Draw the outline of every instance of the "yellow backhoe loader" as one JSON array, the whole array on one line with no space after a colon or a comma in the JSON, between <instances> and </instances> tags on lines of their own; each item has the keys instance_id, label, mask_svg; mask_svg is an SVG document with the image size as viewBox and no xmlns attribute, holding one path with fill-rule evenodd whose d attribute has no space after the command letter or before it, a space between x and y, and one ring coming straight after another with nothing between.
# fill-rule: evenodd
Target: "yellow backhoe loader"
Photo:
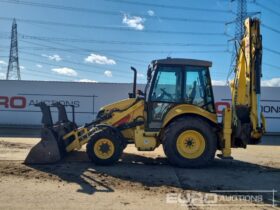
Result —
<instances>
[{"instance_id":1,"label":"yellow backhoe loader","mask_svg":"<svg viewBox=\"0 0 280 210\"><path fill-rule=\"evenodd\" d=\"M99 165L109 165L115 163L121 156L123 151L127 144L134 144L139 151L152 151L161 144L170 163L180 167L200 167L210 164L214 157L217 150L221 151L219 158L231 158L231 148L238 147L246 148L246 144L257 144L265 131L265 121L260 108L260 93L262 53L262 40L260 32L260 21L256 18L247 18L244 24L245 30L244 38L239 42L239 51L236 63L235 77L230 85L232 97L232 102L229 108L224 109L221 124L217 118L209 69L213 63L207 61L188 59L167 58L152 61L147 70L147 84L144 92L136 89L136 69L132 68L134 75L133 92L129 94L129 98L103 107L97 115L96 120L78 128L74 121L68 120L65 107L58 103L51 105L58 108L59 118L57 123L52 122L50 107L43 103L38 104L43 113L42 140L31 151L26 159L25 163L48 163L57 161L70 152L79 149L86 144L86 151L90 160Z\"/></svg>"}]
</instances>

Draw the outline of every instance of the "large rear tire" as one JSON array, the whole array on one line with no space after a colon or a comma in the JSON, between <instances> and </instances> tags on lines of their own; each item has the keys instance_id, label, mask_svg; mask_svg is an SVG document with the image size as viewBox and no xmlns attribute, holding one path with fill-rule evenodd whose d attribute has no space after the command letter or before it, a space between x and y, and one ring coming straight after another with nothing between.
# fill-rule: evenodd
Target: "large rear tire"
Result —
<instances>
[{"instance_id":1,"label":"large rear tire","mask_svg":"<svg viewBox=\"0 0 280 210\"><path fill-rule=\"evenodd\" d=\"M213 161L217 147L217 137L214 131L211 126L207 122L202 119L195 117L190 116L177 119L165 128L163 139L163 148L166 155L170 163L177 166L182 167L199 167L209 165Z\"/></svg>"},{"instance_id":2,"label":"large rear tire","mask_svg":"<svg viewBox=\"0 0 280 210\"><path fill-rule=\"evenodd\" d=\"M106 130L101 130L97 132L92 136L87 145L86 149L89 159L94 163L98 165L111 165L117 162L122 154L123 148L123 144L122 139L111 130L109 129L104 129Z\"/></svg>"}]
</instances>

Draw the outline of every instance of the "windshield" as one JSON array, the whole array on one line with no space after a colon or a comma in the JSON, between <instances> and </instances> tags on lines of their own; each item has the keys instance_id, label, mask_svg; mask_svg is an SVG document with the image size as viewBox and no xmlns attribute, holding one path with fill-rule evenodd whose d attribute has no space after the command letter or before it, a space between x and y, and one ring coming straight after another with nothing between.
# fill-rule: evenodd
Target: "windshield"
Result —
<instances>
[{"instance_id":1,"label":"windshield","mask_svg":"<svg viewBox=\"0 0 280 210\"><path fill-rule=\"evenodd\" d=\"M151 96L152 97L152 101L159 101L176 102L180 102L181 98L182 86L181 84L182 80L182 76L181 67L177 67L171 66L173 67L160 67L160 69L157 74L154 84L154 85L153 91Z\"/></svg>"}]
</instances>

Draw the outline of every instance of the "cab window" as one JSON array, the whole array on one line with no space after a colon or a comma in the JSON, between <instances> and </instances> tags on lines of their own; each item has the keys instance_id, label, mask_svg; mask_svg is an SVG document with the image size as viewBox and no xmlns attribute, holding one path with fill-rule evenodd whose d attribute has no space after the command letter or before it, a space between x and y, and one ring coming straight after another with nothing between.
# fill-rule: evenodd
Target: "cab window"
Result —
<instances>
[{"instance_id":1,"label":"cab window","mask_svg":"<svg viewBox=\"0 0 280 210\"><path fill-rule=\"evenodd\" d=\"M181 68L179 67L159 67L154 84L153 90L151 94L151 101L168 102L179 102L181 101L182 85L181 86L182 77Z\"/></svg>"},{"instance_id":2,"label":"cab window","mask_svg":"<svg viewBox=\"0 0 280 210\"><path fill-rule=\"evenodd\" d=\"M185 103L195 105L207 110L207 111L214 112L214 102L212 92L212 88L210 78L209 71L207 68L203 67L192 67L188 66L185 70L185 78L186 78L185 82L184 99Z\"/></svg>"}]
</instances>

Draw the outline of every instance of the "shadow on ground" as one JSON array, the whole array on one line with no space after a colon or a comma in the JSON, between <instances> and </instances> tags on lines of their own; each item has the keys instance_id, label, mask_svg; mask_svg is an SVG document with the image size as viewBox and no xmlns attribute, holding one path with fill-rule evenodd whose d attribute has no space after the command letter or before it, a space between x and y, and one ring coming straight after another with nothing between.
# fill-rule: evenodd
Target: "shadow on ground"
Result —
<instances>
[{"instance_id":1,"label":"shadow on ground","mask_svg":"<svg viewBox=\"0 0 280 210\"><path fill-rule=\"evenodd\" d=\"M215 159L212 165L204 168L190 169L177 168L169 165L166 158L150 158L128 153L124 153L122 158L116 165L103 167L94 165L88 161L85 152L74 152L73 154L57 164L47 165L29 165L31 168L57 176L62 180L71 183L75 183L81 186L80 192L90 194L97 192L112 192L119 187L126 188L137 186L141 186L145 188L162 187L177 187L179 191L184 190L194 190L200 192L205 192L229 190L270 190L274 189L280 191L280 170L279 166L264 166L260 164L254 164L236 160L225 160ZM271 204L272 193L262 193L266 204ZM224 192L215 192L219 194L228 194ZM275 197L279 200L279 192Z\"/></svg>"}]
</instances>

